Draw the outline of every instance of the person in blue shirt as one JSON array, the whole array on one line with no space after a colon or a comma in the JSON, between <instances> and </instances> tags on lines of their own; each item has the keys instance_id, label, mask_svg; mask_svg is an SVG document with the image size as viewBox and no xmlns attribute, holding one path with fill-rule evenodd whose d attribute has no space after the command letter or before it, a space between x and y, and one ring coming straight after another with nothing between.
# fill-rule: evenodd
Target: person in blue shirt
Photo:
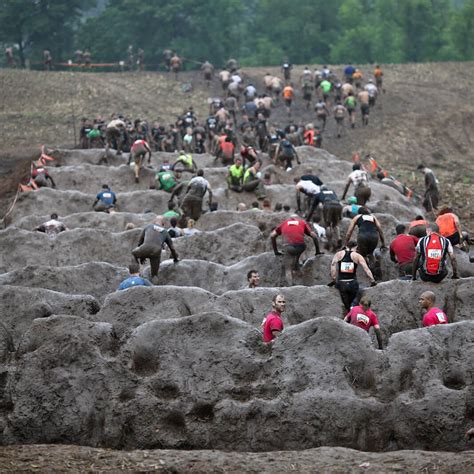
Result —
<instances>
[{"instance_id":1,"label":"person in blue shirt","mask_svg":"<svg viewBox=\"0 0 474 474\"><path fill-rule=\"evenodd\" d=\"M101 212L106 212L108 213L115 208L117 199L115 193L111 191L109 186L105 183L102 187L102 191L97 194L95 202L93 203L93 207L94 211Z\"/></svg>"},{"instance_id":2,"label":"person in blue shirt","mask_svg":"<svg viewBox=\"0 0 474 474\"><path fill-rule=\"evenodd\" d=\"M140 268L138 263L133 263L129 265L129 269L130 277L121 282L118 288L118 291L123 290L137 286L152 286L150 281L139 276L139 270Z\"/></svg>"},{"instance_id":3,"label":"person in blue shirt","mask_svg":"<svg viewBox=\"0 0 474 474\"><path fill-rule=\"evenodd\" d=\"M346 82L350 83L351 85L353 82L353 75L356 70L355 67L350 64L344 68L344 74Z\"/></svg>"}]
</instances>

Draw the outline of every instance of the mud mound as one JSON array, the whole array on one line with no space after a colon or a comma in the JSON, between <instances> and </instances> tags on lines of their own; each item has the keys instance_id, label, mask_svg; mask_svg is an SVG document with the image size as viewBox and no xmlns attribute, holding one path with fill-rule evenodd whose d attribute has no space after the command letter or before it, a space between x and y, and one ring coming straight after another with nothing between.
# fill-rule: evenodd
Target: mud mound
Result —
<instances>
[{"instance_id":1,"label":"mud mound","mask_svg":"<svg viewBox=\"0 0 474 474\"><path fill-rule=\"evenodd\" d=\"M20 286L25 287L42 288L70 294L91 295L96 298L102 298L116 290L121 282L128 276L128 270L123 267L116 266L107 263L89 262L75 266L63 266L59 267L53 266L28 265L23 268L6 273L0 275L0 285Z\"/></svg>"},{"instance_id":2,"label":"mud mound","mask_svg":"<svg viewBox=\"0 0 474 474\"><path fill-rule=\"evenodd\" d=\"M226 449L230 445L236 450L293 450L321 444L338 444L364 450L405 449L460 449L464 445L456 431L469 425L458 422L471 407L467 393L472 382L469 367L473 349L460 353L457 348L471 343L474 322L468 321L435 328L403 332L393 336L386 352L375 351L363 331L339 321L322 317L292 327L270 348L262 343L259 334L247 323L216 312L176 319L153 320L139 326L124 343L118 344L111 324L89 322L77 317L57 316L35 320L24 336L17 352L19 359L16 382L10 393L13 401L22 399L9 410L3 442L103 444L116 448L155 447ZM455 372L446 359L454 356L458 359ZM426 419L426 410L436 414L436 419ZM56 397L57 392L70 394L66 399ZM423 424L424 430L412 430L417 424ZM370 422L374 416L380 421L376 424ZM49 383L37 384L46 377Z\"/></svg>"},{"instance_id":3,"label":"mud mound","mask_svg":"<svg viewBox=\"0 0 474 474\"><path fill-rule=\"evenodd\" d=\"M225 181L227 171L209 155L194 156L212 187L219 211L204 213L196 227L202 232L174 240L181 260L175 265L165 249L157 286L117 290L143 226L167 209L168 193L149 189L154 173L165 160L173 162L178 154L155 153L139 184L134 183L132 169L126 165L129 155L104 157L104 150L70 150L51 141L49 153L57 158L49 168L58 188L22 194L12 216L12 226L1 232L0 291L0 443L70 443L127 450L165 448L240 451L242 455L194 451L193 467L187 452L162 454L157 468L212 471L216 465L227 471L251 469L263 471L332 469L337 461L362 469L368 461L377 473L389 466L404 470L429 469L432 456L426 453L370 454L329 448L300 451L325 445L372 451L390 451L404 449L461 450L469 448L463 438L474 414L473 397L474 322L472 315L474 277L435 285L397 280L397 270L386 251L379 253L384 282L370 289L360 272L361 290L370 297L381 326L384 351L375 350L371 335L340 320L344 312L338 291L327 286L332 252L315 257L309 244L293 287L285 287L280 260L271 251L269 232L289 214L257 211L234 212L239 201L251 206L255 194L227 192ZM336 139L331 120L323 142L345 162L326 151L305 147L297 149L303 162L287 172L273 166L265 154L263 171L272 174L267 193L273 207L278 202L296 207L293 179L311 170L341 196L353 151L387 151L393 169L413 185L411 171L422 159L435 168L445 185L459 170L443 170L443 156L426 154L434 142L422 125L418 144L404 133L426 112L400 117L409 98L419 105L417 96L395 82L396 70L389 69L387 91L373 111L369 128L344 130L342 139ZM173 122L188 97L164 75L133 75L132 89L123 88L131 76L118 76L103 89L103 75L88 76L77 105L85 115L110 112L111 103L127 107L132 94L136 100L126 113L148 116L157 104L146 103L135 94L167 87L168 95L159 105ZM418 200L408 200L391 188L373 181L370 205L382 224L387 243L391 241L397 223L409 221L421 211ZM278 291L286 297L285 331L272 345L263 345L260 324ZM450 324L422 330L418 298L427 289L436 291L438 305L446 311ZM118 212L112 215L91 212L92 203L104 182L118 193ZM57 212L70 230L53 239L33 230L53 212ZM469 466L469 452L453 459L450 454L437 455L438 466ZM51 96L58 106L48 118L57 122L62 100L58 94L72 84L62 84L43 104L46 117ZM215 93L214 85L193 95L200 118L206 116L206 95ZM461 277L474 276L467 254L457 252ZM248 289L245 274L253 268L261 273L261 288ZM313 112L304 110L297 95L294 111L300 122L314 121ZM281 105L272 111L271 123L284 127L289 121ZM32 98L30 89L17 106L26 111ZM46 89L64 74L44 75ZM11 73L21 84L35 75ZM119 102L113 100L115 87L126 92ZM351 221L344 218L341 227L343 234ZM441 97L435 108L446 113ZM16 122L9 113L0 122ZM331 454L340 458L328 467ZM34 140L42 121L28 139ZM129 453L127 459L137 459L138 453ZM89 109L90 97L94 97L94 110ZM130 222L138 228L125 232ZM463 185L453 181L457 193Z\"/></svg>"}]
</instances>

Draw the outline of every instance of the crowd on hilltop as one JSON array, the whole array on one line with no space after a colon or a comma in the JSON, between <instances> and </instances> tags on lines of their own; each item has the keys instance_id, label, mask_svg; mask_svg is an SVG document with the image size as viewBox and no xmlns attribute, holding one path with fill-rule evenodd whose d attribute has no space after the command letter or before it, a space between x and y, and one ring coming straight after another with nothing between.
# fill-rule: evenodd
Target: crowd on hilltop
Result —
<instances>
[{"instance_id":1,"label":"crowd on hilltop","mask_svg":"<svg viewBox=\"0 0 474 474\"><path fill-rule=\"evenodd\" d=\"M130 268L130 280L120 288L150 283L139 276L140 266L149 258L151 281L156 284L163 248L168 247L174 262L180 262L173 243L174 239L199 233L194 226L202 214L204 198L207 194L207 210L217 209L212 189L203 169L198 169L194 154L210 153L214 158L213 166L222 165L227 167L226 181L227 193L253 193L256 197L251 209L273 210L266 191L274 176L291 171L298 164L304 164L296 148L302 145L321 147L331 119L335 139L356 126L367 126L371 111L376 109L378 95L384 93L383 72L378 65L366 80L361 70L349 64L339 75L326 66L311 71L307 66L296 79L291 63L283 62L280 75L265 74L260 87L247 80L233 58L216 77L214 68L208 61L202 65L203 80L220 82L222 95L208 99L208 117L199 118L191 105L173 123L166 125L120 114L81 120L80 148L105 148L103 162L107 163L112 148L118 156L129 151L128 164L133 164L135 181L140 182L143 167L150 164L153 151L174 152L172 161L164 158L149 187L170 193L168 208L143 230L132 255L136 261ZM282 256L286 283L292 286L300 269L300 258L306 249L305 236L312 238L316 257L322 253L322 246L334 252L330 272L330 284L339 290L347 321L367 330L373 326L382 348L377 317L370 309L371 300L362 296L357 278L357 267L361 266L372 286L382 279L380 263L388 244L380 222L370 209L371 183L375 179L410 198L414 196L411 190L379 166L373 157L355 154L352 172L347 177L345 189L340 197L308 167L293 179L297 205L295 209L285 209L290 216L271 232L271 241L275 256ZM452 278L459 278L454 247L467 248L469 240L458 218L447 204L442 204L435 173L423 164L418 167L425 180L423 203L428 219L420 215L414 216L410 223L397 225L397 235L389 245L390 258L397 267L401 279L440 282L448 275L447 259L452 263ZM278 335L283 326L281 315L284 308L284 297L278 294L273 301L273 311L262 326L267 343ZM120 197L105 184L93 204L94 211L115 213L120 207ZM435 295L425 291L419 301L429 314L426 325L449 322L447 316L438 308L434 309ZM56 185L42 162L32 167L31 185ZM307 110L314 110L314 124L293 120L294 100L301 100ZM55 215L38 230L53 234L68 230ZM170 71L177 75L181 64L175 52L167 51L165 62ZM283 110L287 121L285 125L277 124L273 117L275 110ZM352 219L345 235L340 232L343 216ZM249 287L259 285L255 270ZM278 247L277 240L283 238L283 252ZM282 211L282 203L275 203L275 211ZM242 202L236 210L243 210L247 207ZM354 195L348 196L352 186ZM351 238L357 230L357 239Z\"/></svg>"}]
</instances>

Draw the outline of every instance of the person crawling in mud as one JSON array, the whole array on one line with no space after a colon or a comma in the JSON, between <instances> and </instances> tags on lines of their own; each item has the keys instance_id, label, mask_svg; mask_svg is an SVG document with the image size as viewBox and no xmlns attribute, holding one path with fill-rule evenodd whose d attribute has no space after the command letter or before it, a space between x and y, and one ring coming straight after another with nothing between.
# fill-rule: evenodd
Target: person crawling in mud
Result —
<instances>
[{"instance_id":1,"label":"person crawling in mud","mask_svg":"<svg viewBox=\"0 0 474 474\"><path fill-rule=\"evenodd\" d=\"M115 193L111 191L110 187L106 183L102 187L102 191L97 194L96 199L92 206L95 212L104 212L109 213L114 211L117 201Z\"/></svg>"},{"instance_id":2,"label":"person crawling in mud","mask_svg":"<svg viewBox=\"0 0 474 474\"><path fill-rule=\"evenodd\" d=\"M32 180L33 180L37 187L48 187L48 179L52 188L56 188L56 185L53 179L50 175L47 169L43 166L34 166L31 173Z\"/></svg>"},{"instance_id":3,"label":"person crawling in mud","mask_svg":"<svg viewBox=\"0 0 474 474\"><path fill-rule=\"evenodd\" d=\"M55 213L51 213L50 220L43 223L39 226L35 228L36 231L43 232L47 234L49 238L54 238L61 232L69 230L64 223L58 220L58 215Z\"/></svg>"},{"instance_id":4,"label":"person crawling in mud","mask_svg":"<svg viewBox=\"0 0 474 474\"><path fill-rule=\"evenodd\" d=\"M132 255L138 263L145 264L147 258L150 260L150 273L152 282L156 284L161 258L162 249L166 243L176 264L180 260L175 249L171 238L168 232L164 226L164 221L163 216L157 216L154 222L146 226L142 231L136 248L132 250Z\"/></svg>"}]
</instances>

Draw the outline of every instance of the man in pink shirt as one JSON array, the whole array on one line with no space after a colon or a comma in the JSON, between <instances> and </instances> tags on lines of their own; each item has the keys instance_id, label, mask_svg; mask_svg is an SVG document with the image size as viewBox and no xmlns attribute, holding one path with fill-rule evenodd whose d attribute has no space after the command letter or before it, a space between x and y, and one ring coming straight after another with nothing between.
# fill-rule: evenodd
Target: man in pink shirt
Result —
<instances>
[{"instance_id":1,"label":"man in pink shirt","mask_svg":"<svg viewBox=\"0 0 474 474\"><path fill-rule=\"evenodd\" d=\"M448 319L446 314L440 309L434 306L436 299L435 294L431 291L427 291L420 294L419 302L423 310L426 310L422 322L423 327L428 327L433 325L444 324L448 324Z\"/></svg>"},{"instance_id":2,"label":"man in pink shirt","mask_svg":"<svg viewBox=\"0 0 474 474\"><path fill-rule=\"evenodd\" d=\"M379 349L383 350L381 333L380 328L376 314L370 309L371 305L371 299L367 296L363 296L360 301L360 306L354 306L345 317L343 320L364 330L368 333L370 328L373 327L377 338Z\"/></svg>"},{"instance_id":3,"label":"man in pink shirt","mask_svg":"<svg viewBox=\"0 0 474 474\"><path fill-rule=\"evenodd\" d=\"M262 323L263 335L263 342L268 343L280 335L284 327L281 315L284 312L286 303L284 295L278 294L272 298L272 311L268 313Z\"/></svg>"}]
</instances>

